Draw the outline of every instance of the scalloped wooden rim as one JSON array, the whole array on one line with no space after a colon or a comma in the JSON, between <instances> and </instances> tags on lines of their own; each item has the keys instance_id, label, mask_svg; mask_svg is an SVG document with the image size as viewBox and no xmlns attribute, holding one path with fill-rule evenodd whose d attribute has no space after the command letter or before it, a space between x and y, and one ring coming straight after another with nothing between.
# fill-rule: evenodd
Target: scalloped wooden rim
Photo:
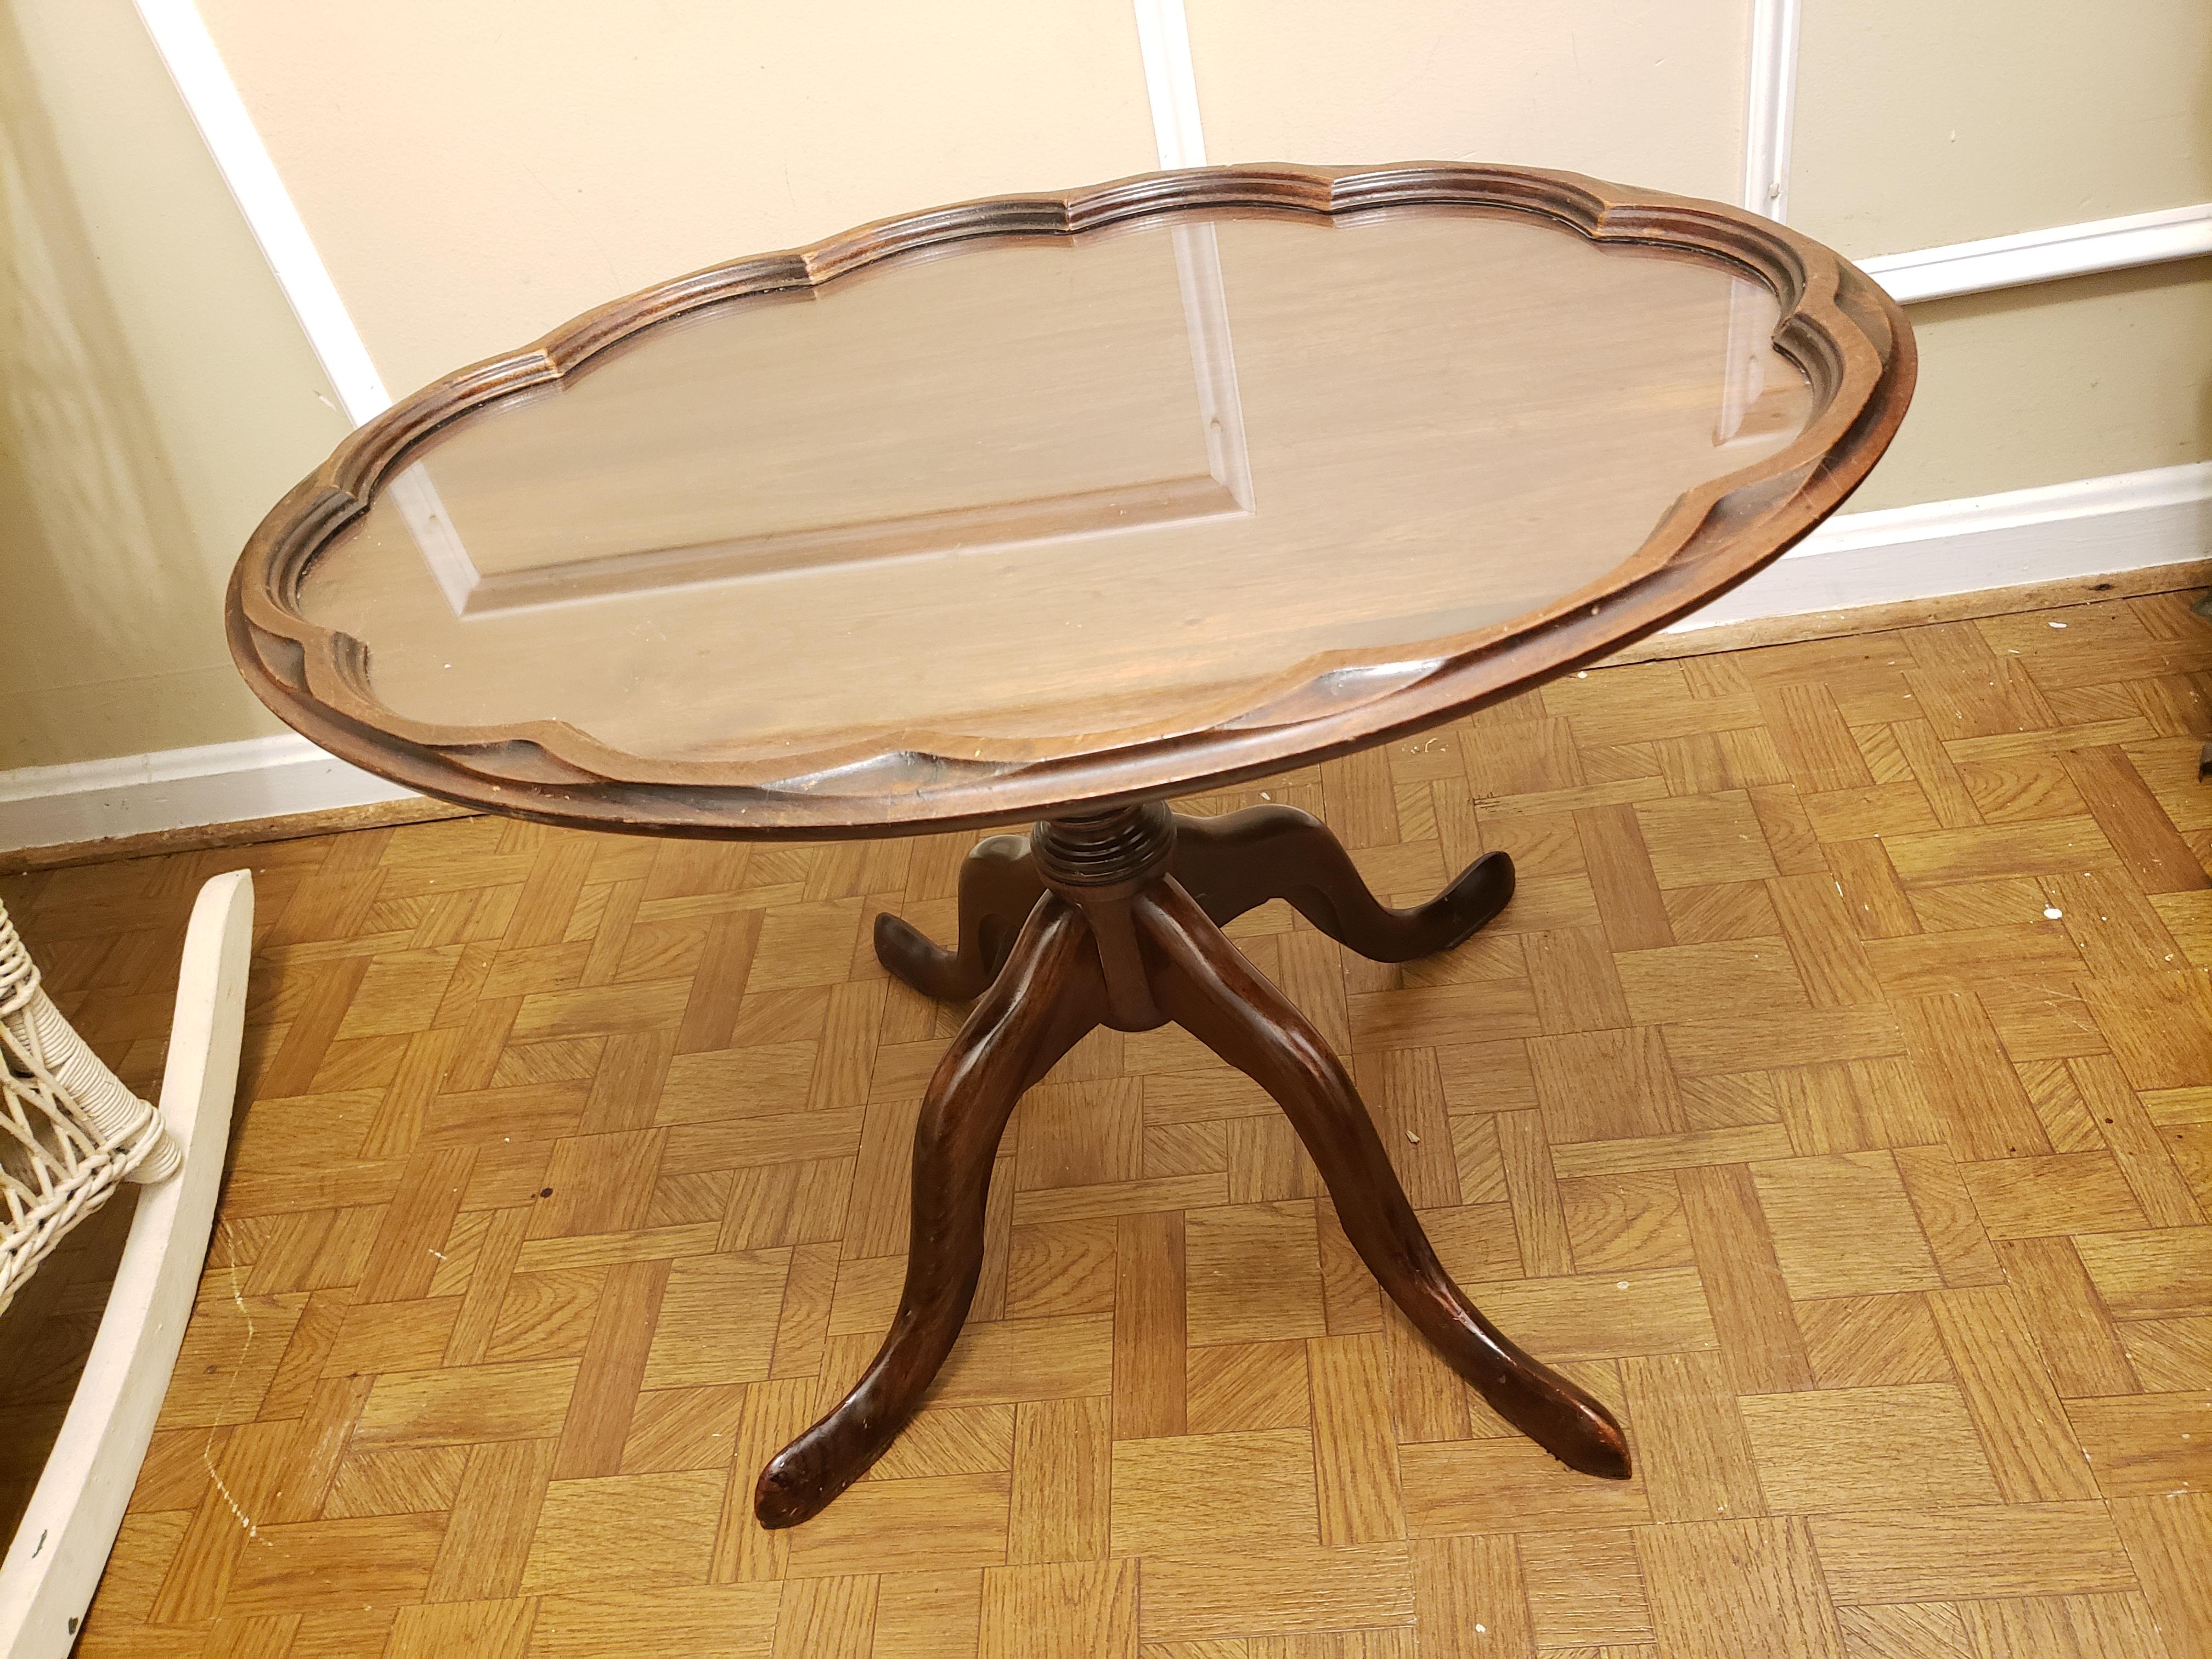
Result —
<instances>
[{"instance_id":1,"label":"scalloped wooden rim","mask_svg":"<svg viewBox=\"0 0 2212 1659\"><path fill-rule=\"evenodd\" d=\"M1721 204L1604 184L1581 175L1466 163L1425 163L1382 168L1220 167L1148 174L1061 195L994 198L881 221L799 249L750 257L676 278L584 314L529 347L446 376L363 425L272 509L249 540L230 583L227 623L234 660L251 686L288 723L342 757L428 794L557 823L700 836L836 836L1019 821L1078 804L1103 805L1217 787L1319 760L1445 720L1618 649L1715 597L1779 556L1844 501L1878 459L1902 419L1917 369L1911 331L1887 294L1841 257L1788 228ZM1387 665L1358 650L1317 653L1262 683L1190 705L1178 730L1150 726L1088 734L1082 753L951 732L860 731L827 748L708 761L653 760L613 748L561 720L483 729L416 721L385 708L369 690L364 645L300 616L291 601L311 559L362 512L408 451L451 419L526 388L555 383L608 348L672 317L737 298L821 285L902 252L988 234L1074 234L1139 218L1235 206L1336 216L1389 206L1441 204L1522 212L1566 226L1594 242L1638 242L1723 259L1765 281L1782 304L1773 343L1808 374L1821 406L1803 433L1776 455L1683 494L1633 556L1581 590L1502 624L1392 650ZM1332 703L1322 690L1334 675L1401 665L1427 665L1361 698ZM922 787L890 783L901 769L939 774Z\"/></svg>"}]
</instances>

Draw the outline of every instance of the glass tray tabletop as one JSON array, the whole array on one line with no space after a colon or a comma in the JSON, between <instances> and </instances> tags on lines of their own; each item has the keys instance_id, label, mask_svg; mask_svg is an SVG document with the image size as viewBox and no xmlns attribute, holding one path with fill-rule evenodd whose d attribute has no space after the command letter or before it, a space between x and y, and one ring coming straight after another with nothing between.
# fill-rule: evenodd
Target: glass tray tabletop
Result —
<instances>
[{"instance_id":1,"label":"glass tray tabletop","mask_svg":"<svg viewBox=\"0 0 2212 1659\"><path fill-rule=\"evenodd\" d=\"M1741 580L1831 512L1880 455L1911 391L1910 333L1874 284L1816 243L1733 210L1518 169L1434 166L1358 173L1268 167L1158 175L1065 197L973 203L685 277L580 319L534 348L441 381L360 430L256 532L233 587L232 641L247 677L283 716L339 754L434 793L561 821L741 835L847 834L1008 820L1255 775L1436 721L1611 650Z\"/></svg>"}]
</instances>

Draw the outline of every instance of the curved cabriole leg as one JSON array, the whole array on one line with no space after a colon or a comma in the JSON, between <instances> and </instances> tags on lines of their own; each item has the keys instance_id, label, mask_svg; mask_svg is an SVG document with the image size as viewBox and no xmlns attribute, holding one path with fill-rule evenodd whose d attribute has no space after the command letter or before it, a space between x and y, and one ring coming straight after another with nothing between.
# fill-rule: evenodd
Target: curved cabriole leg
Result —
<instances>
[{"instance_id":1,"label":"curved cabriole leg","mask_svg":"<svg viewBox=\"0 0 2212 1659\"><path fill-rule=\"evenodd\" d=\"M1577 1387L1525 1355L1492 1325L1451 1280L1434 1255L1371 1121L1343 1067L1304 1018L1238 954L1177 882L1170 878L1137 900L1138 925L1152 962L1155 995L1164 1012L1271 1092L1282 1106L1321 1171L1347 1237L1382 1286L1427 1340L1504 1419L1575 1470L1626 1480L1631 1472L1625 1436L1606 1408Z\"/></svg>"},{"instance_id":2,"label":"curved cabriole leg","mask_svg":"<svg viewBox=\"0 0 2212 1659\"><path fill-rule=\"evenodd\" d=\"M960 877L958 938L955 949L944 949L899 917L883 912L875 919L874 940L878 958L890 973L922 994L939 1000L965 1001L982 994L1006 960L1014 938L1045 889L1032 864L1027 837L1003 834L981 840L966 857Z\"/></svg>"},{"instance_id":3,"label":"curved cabriole leg","mask_svg":"<svg viewBox=\"0 0 2212 1659\"><path fill-rule=\"evenodd\" d=\"M1513 866L1504 852L1491 852L1478 859L1437 897L1411 910L1395 910L1376 900L1336 836L1312 815L1286 805L1267 805L1212 818L1177 817L1173 873L1214 922L1224 924L1269 899L1284 898L1327 935L1374 961L1398 963L1454 948L1498 915L1515 890Z\"/></svg>"},{"instance_id":4,"label":"curved cabriole leg","mask_svg":"<svg viewBox=\"0 0 2212 1659\"><path fill-rule=\"evenodd\" d=\"M928 1085L916 1130L913 1167L910 1249L901 1304L884 1342L860 1381L839 1404L768 1463L756 1486L755 1513L765 1528L790 1527L811 1518L872 1465L909 1419L958 1336L977 1285L983 1252L987 1194L996 1148L1018 1098L1096 1024L1104 1010L1104 991L1087 924L1073 907L1056 900L1036 907L1016 941L1007 966L957 1036Z\"/></svg>"}]
</instances>

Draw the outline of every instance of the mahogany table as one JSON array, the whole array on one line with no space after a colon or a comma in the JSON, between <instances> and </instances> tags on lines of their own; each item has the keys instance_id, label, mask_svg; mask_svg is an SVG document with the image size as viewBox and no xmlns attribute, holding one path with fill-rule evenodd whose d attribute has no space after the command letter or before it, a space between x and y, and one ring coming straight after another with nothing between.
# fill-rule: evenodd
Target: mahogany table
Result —
<instances>
[{"instance_id":1,"label":"mahogany table","mask_svg":"<svg viewBox=\"0 0 2212 1659\"><path fill-rule=\"evenodd\" d=\"M229 589L228 635L240 672L282 718L337 755L428 794L561 825L704 837L839 837L1034 822L978 844L963 872L954 949L880 915L874 945L888 970L932 997L976 1002L927 1088L914 1149L911 1244L902 1299L883 1347L848 1395L761 1474L756 1511L771 1527L811 1516L887 1449L953 1346L977 1284L993 1153L1017 1099L1090 1030L1181 1024L1278 1099L1318 1166L1351 1243L1415 1326L1502 1416L1578 1471L1625 1478L1626 1442L1605 1407L1496 1330L1441 1268L1344 1066L1300 1012L1224 938L1223 923L1274 898L1352 951L1395 963L1459 945L1510 899L1511 862L1490 851L1425 906L1384 908L1321 823L1285 806L1193 819L1164 803L1413 733L1601 658L1739 583L1807 533L1863 479L1904 416L1916 359L1901 313L1861 271L1806 237L1735 209L1521 168L1425 163L1371 170L1221 167L953 206L674 279L428 387L359 429L256 531Z\"/></svg>"}]
</instances>

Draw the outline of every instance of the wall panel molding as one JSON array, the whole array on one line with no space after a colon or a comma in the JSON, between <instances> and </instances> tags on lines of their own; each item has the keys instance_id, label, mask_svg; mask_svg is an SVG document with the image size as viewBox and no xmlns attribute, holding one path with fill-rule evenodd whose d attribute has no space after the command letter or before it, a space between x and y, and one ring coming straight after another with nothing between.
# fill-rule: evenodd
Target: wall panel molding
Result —
<instances>
[{"instance_id":1,"label":"wall panel molding","mask_svg":"<svg viewBox=\"0 0 2212 1659\"><path fill-rule=\"evenodd\" d=\"M389 406L392 401L371 357L192 0L135 0L137 9L172 78L350 420L357 425Z\"/></svg>"},{"instance_id":2,"label":"wall panel molding","mask_svg":"<svg viewBox=\"0 0 2212 1659\"><path fill-rule=\"evenodd\" d=\"M1857 262L1902 304L2051 281L2086 274L2142 266L2212 254L2212 204L2202 204L1881 256Z\"/></svg>"},{"instance_id":3,"label":"wall panel molding","mask_svg":"<svg viewBox=\"0 0 2212 1659\"><path fill-rule=\"evenodd\" d=\"M2202 204L1876 256L1856 262L1902 303L1908 304L2212 254L2212 204ZM1744 125L1743 207L1783 222L1787 221L1802 0L1753 0Z\"/></svg>"},{"instance_id":4,"label":"wall panel molding","mask_svg":"<svg viewBox=\"0 0 2212 1659\"><path fill-rule=\"evenodd\" d=\"M1205 144L1184 0L1132 0L1161 169L1206 166Z\"/></svg>"},{"instance_id":5,"label":"wall panel molding","mask_svg":"<svg viewBox=\"0 0 2212 1659\"><path fill-rule=\"evenodd\" d=\"M1744 177L1741 206L1780 222L1786 222L1802 0L1753 0L1743 146Z\"/></svg>"}]
</instances>

